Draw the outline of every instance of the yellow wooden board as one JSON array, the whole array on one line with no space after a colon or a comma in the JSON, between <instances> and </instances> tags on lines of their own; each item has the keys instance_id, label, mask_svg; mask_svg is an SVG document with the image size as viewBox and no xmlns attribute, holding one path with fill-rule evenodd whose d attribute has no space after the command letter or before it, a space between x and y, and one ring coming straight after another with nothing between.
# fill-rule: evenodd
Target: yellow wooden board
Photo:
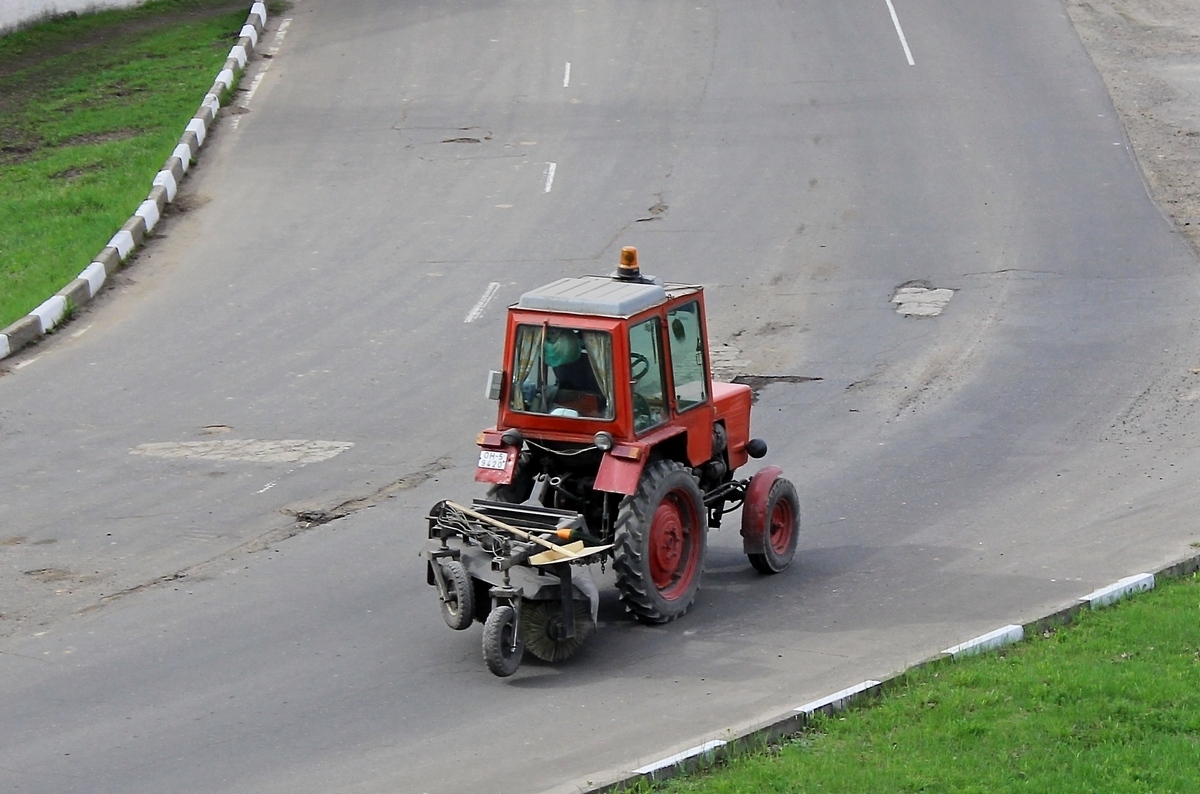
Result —
<instances>
[{"instance_id":1,"label":"yellow wooden board","mask_svg":"<svg viewBox=\"0 0 1200 794\"><path fill-rule=\"evenodd\" d=\"M612 548L610 544L585 548L582 540L561 546L561 550L555 549L542 552L530 558L529 563L536 566L550 564L567 560L575 560L584 558L604 552Z\"/></svg>"}]
</instances>

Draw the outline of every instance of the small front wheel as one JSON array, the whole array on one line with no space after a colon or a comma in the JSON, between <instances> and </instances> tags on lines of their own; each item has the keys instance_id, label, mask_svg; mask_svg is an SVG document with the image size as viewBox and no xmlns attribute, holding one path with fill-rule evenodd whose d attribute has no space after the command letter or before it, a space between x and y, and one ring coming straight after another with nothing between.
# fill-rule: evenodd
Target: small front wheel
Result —
<instances>
[{"instance_id":1,"label":"small front wheel","mask_svg":"<svg viewBox=\"0 0 1200 794\"><path fill-rule=\"evenodd\" d=\"M471 626L475 610L474 601L474 590L471 579L462 563L456 559L442 563L442 574L447 591L441 602L442 615L447 625L454 630L464 630Z\"/></svg>"},{"instance_id":2,"label":"small front wheel","mask_svg":"<svg viewBox=\"0 0 1200 794\"><path fill-rule=\"evenodd\" d=\"M747 555L752 566L761 573L772 574L781 572L789 566L795 554L798 542L800 519L799 501L794 485L788 480L780 476L772 485L767 495L765 512L766 525L762 534L761 552L752 552Z\"/></svg>"},{"instance_id":3,"label":"small front wheel","mask_svg":"<svg viewBox=\"0 0 1200 794\"><path fill-rule=\"evenodd\" d=\"M501 677L511 676L519 667L524 651L524 642L517 629L517 612L511 605L501 605L492 610L485 621L482 641L484 660L489 670L495 675Z\"/></svg>"}]
</instances>

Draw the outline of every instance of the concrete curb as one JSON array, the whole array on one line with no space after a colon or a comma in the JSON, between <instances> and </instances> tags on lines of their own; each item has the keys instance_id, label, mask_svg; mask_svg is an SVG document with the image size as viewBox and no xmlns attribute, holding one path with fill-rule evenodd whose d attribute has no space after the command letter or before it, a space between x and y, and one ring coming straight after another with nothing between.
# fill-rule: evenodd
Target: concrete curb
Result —
<instances>
[{"instance_id":1,"label":"concrete curb","mask_svg":"<svg viewBox=\"0 0 1200 794\"><path fill-rule=\"evenodd\" d=\"M729 729L721 736L629 772L623 772L578 788L582 794L595 794L626 791L641 783L650 784L699 770L725 759L805 730L817 714L826 715L864 704L890 690L904 686L908 674L921 669L948 664L960 658L997 649L1054 628L1070 624L1084 610L1099 609L1132 595L1152 589L1159 579L1180 578L1200 571L1200 555L1194 555L1150 573L1137 574L1095 591L1054 612L1021 625L1011 624L962 643L878 681L868 680L820 699L742 727Z\"/></svg>"},{"instance_id":2,"label":"concrete curb","mask_svg":"<svg viewBox=\"0 0 1200 794\"><path fill-rule=\"evenodd\" d=\"M196 158L210 128L221 108L221 98L235 87L265 28L268 13L264 2L256 1L252 5L245 24L212 86L205 95L196 114L187 124L172 154L154 178L147 198L85 269L72 281L24 317L0 331L0 360L39 340L69 318L76 309L96 296L106 282L143 242L159 221L167 205L173 201L182 178Z\"/></svg>"}]
</instances>

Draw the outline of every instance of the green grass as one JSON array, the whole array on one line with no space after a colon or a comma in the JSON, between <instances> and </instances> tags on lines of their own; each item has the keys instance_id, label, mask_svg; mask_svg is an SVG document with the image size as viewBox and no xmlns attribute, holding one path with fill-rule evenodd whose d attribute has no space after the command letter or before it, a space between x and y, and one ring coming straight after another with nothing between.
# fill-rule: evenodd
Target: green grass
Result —
<instances>
[{"instance_id":1,"label":"green grass","mask_svg":"<svg viewBox=\"0 0 1200 794\"><path fill-rule=\"evenodd\" d=\"M76 277L147 196L155 174L169 156L236 41L250 9L250 0L154 0L139 8L58 19L0 38L0 329L24 315Z\"/></svg>"},{"instance_id":2,"label":"green grass","mask_svg":"<svg viewBox=\"0 0 1200 794\"><path fill-rule=\"evenodd\" d=\"M778 792L926 792L931 793L1062 792L1200 792L1200 581L1192 575L1104 610L1086 613L1072 626L995 653L919 670L873 705L817 720L810 730L768 750L737 757L711 771L661 784L652 791L699 794Z\"/></svg>"}]
</instances>

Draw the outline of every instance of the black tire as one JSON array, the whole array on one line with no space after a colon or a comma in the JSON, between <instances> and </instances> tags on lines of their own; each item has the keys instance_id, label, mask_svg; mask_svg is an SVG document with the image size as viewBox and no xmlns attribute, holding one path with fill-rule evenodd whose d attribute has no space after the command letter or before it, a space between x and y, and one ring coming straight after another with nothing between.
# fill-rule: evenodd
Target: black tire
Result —
<instances>
[{"instance_id":1,"label":"black tire","mask_svg":"<svg viewBox=\"0 0 1200 794\"><path fill-rule=\"evenodd\" d=\"M700 582L706 546L707 516L697 481L683 465L674 461L658 461L649 465L643 473L635 494L622 500L615 527L613 564L620 599L639 621L661 625L682 616L693 603Z\"/></svg>"},{"instance_id":2,"label":"black tire","mask_svg":"<svg viewBox=\"0 0 1200 794\"><path fill-rule=\"evenodd\" d=\"M798 542L800 526L800 512L798 496L794 486L789 480L781 477L776 479L768 493L766 506L767 526L763 534L762 552L747 554L750 564L758 571L764 574L773 574L781 572L789 566L795 554Z\"/></svg>"},{"instance_id":3,"label":"black tire","mask_svg":"<svg viewBox=\"0 0 1200 794\"><path fill-rule=\"evenodd\" d=\"M575 634L572 638L555 639L554 631L561 624L563 611L561 601L525 601L522 606L521 621L521 631L526 652L543 661L552 662L564 661L577 653L595 628L589 603L586 599L576 598L574 602L574 618Z\"/></svg>"},{"instance_id":4,"label":"black tire","mask_svg":"<svg viewBox=\"0 0 1200 794\"><path fill-rule=\"evenodd\" d=\"M524 642L517 630L517 615L515 609L508 605L501 605L492 610L485 622L482 643L484 660L489 670L495 675L501 677L511 676L519 667L524 651Z\"/></svg>"},{"instance_id":5,"label":"black tire","mask_svg":"<svg viewBox=\"0 0 1200 794\"><path fill-rule=\"evenodd\" d=\"M456 559L441 563L442 575L447 587L447 599L442 601L441 607L443 617L447 625L454 630L464 630L472 625L475 610L474 587L471 578L462 563Z\"/></svg>"},{"instance_id":6,"label":"black tire","mask_svg":"<svg viewBox=\"0 0 1200 794\"><path fill-rule=\"evenodd\" d=\"M486 498L491 501L515 504L521 504L529 499L534 487L536 478L529 470L529 466L518 463L511 484L494 484L487 489Z\"/></svg>"}]
</instances>

